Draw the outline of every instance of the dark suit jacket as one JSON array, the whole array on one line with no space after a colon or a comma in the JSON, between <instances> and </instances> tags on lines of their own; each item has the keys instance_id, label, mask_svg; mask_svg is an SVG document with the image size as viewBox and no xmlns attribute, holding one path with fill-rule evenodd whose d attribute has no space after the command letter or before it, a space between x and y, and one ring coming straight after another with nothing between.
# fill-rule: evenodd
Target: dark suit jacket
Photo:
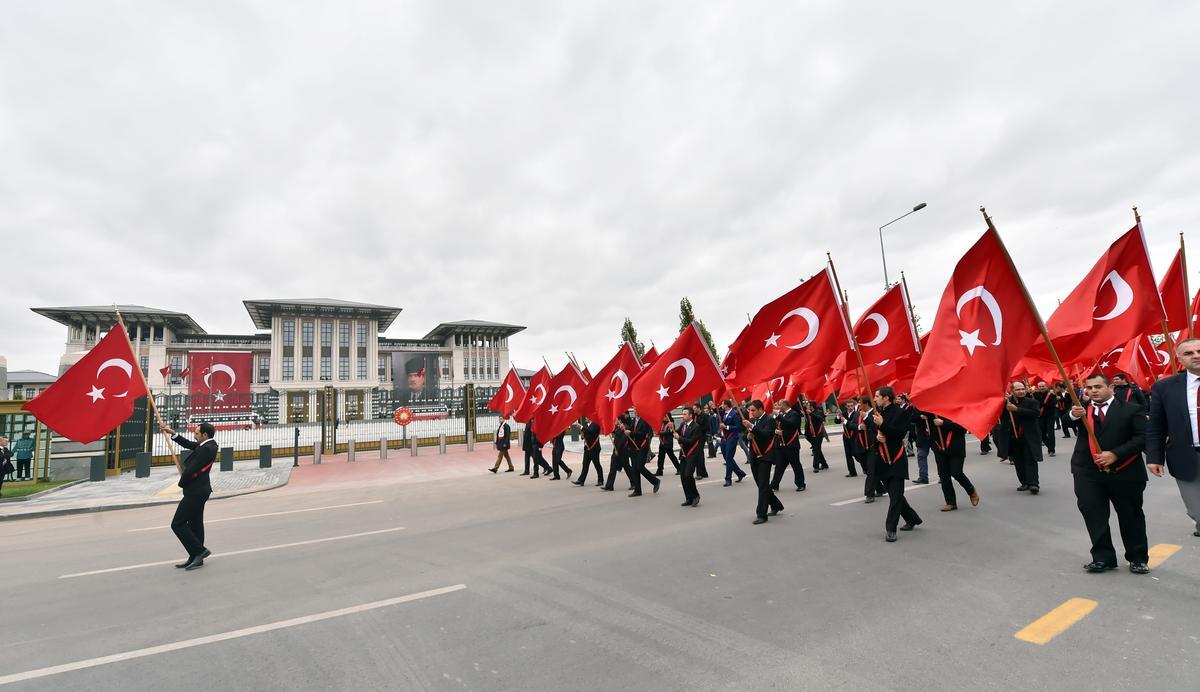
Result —
<instances>
[{"instance_id":1,"label":"dark suit jacket","mask_svg":"<svg viewBox=\"0 0 1200 692\"><path fill-rule=\"evenodd\" d=\"M1197 477L1197 454L1193 447L1189 409L1187 399L1187 372L1161 379L1152 386L1145 442L1146 463L1160 465L1165 464L1173 477L1186 481L1194 481Z\"/></svg>"},{"instance_id":2,"label":"dark suit jacket","mask_svg":"<svg viewBox=\"0 0 1200 692\"><path fill-rule=\"evenodd\" d=\"M902 409L895 403L880 411L883 419L882 425L876 426L873 415L867 417L867 440L878 459L877 474L881 479L894 477L909 478L907 453L904 441L910 429L910 412ZM876 436L881 431L886 439L886 445L882 450ZM892 458L884 459L884 451Z\"/></svg>"},{"instance_id":3,"label":"dark suit jacket","mask_svg":"<svg viewBox=\"0 0 1200 692\"><path fill-rule=\"evenodd\" d=\"M1128 403L1114 397L1107 409L1104 423L1095 429L1101 451L1112 451L1118 458L1117 464L1111 467L1121 478L1147 480L1148 476L1142 458L1145 443L1146 419L1142 407L1136 403ZM1071 473L1101 476L1106 475L1094 464L1089 438L1085 430L1080 429L1071 459ZM1092 415L1092 406L1090 402L1085 408L1087 417Z\"/></svg>"},{"instance_id":4,"label":"dark suit jacket","mask_svg":"<svg viewBox=\"0 0 1200 692\"><path fill-rule=\"evenodd\" d=\"M649 438L654 435L654 430L644 418L638 417L636 422L630 429L628 433L631 445L636 449L638 453L648 453L649 449Z\"/></svg>"},{"instance_id":5,"label":"dark suit jacket","mask_svg":"<svg viewBox=\"0 0 1200 692\"><path fill-rule=\"evenodd\" d=\"M1005 406L1001 411L1000 423L1008 432L1011 439L1016 438L1023 442L1032 458L1036 458L1042 444L1040 428L1040 405L1036 399L1028 395L1017 401L1018 410L1014 412L1008 411L1007 406L1008 400L1005 401ZM1015 421L1017 429L1011 428Z\"/></svg>"},{"instance_id":6,"label":"dark suit jacket","mask_svg":"<svg viewBox=\"0 0 1200 692\"><path fill-rule=\"evenodd\" d=\"M768 414L763 414L755 421L749 432L750 440L754 443L750 445L752 455L757 461L776 462L779 455L778 443L775 439L776 423L774 417Z\"/></svg>"},{"instance_id":7,"label":"dark suit jacket","mask_svg":"<svg viewBox=\"0 0 1200 692\"><path fill-rule=\"evenodd\" d=\"M794 407L788 409L786 412L776 418L778 429L781 434L781 443L783 448L791 449L799 447L799 439L800 429L803 423L803 415Z\"/></svg>"},{"instance_id":8,"label":"dark suit jacket","mask_svg":"<svg viewBox=\"0 0 1200 692\"><path fill-rule=\"evenodd\" d=\"M931 446L935 454L935 458L942 456L953 459L966 458L966 448L965 441L966 431L964 427L946 418L942 417L943 424L940 428L932 423L933 418L938 417L933 414L927 414L930 419L930 425L932 430L931 441Z\"/></svg>"},{"instance_id":9,"label":"dark suit jacket","mask_svg":"<svg viewBox=\"0 0 1200 692\"><path fill-rule=\"evenodd\" d=\"M680 432L680 447L684 458L687 458L699 456L703 451L703 446L701 443L707 434L707 430L700 425L697 421L694 420L690 423L683 423Z\"/></svg>"},{"instance_id":10,"label":"dark suit jacket","mask_svg":"<svg viewBox=\"0 0 1200 692\"><path fill-rule=\"evenodd\" d=\"M181 460L182 471L178 486L182 488L185 495L206 495L212 492L209 474L212 465L216 459L219 447L215 440L207 440L203 443L198 443L176 434L174 441L182 447L192 450Z\"/></svg>"},{"instance_id":11,"label":"dark suit jacket","mask_svg":"<svg viewBox=\"0 0 1200 692\"><path fill-rule=\"evenodd\" d=\"M532 452L541 448L542 445L538 442L530 424L527 424L522 439L522 450Z\"/></svg>"},{"instance_id":12,"label":"dark suit jacket","mask_svg":"<svg viewBox=\"0 0 1200 692\"><path fill-rule=\"evenodd\" d=\"M589 420L586 425L582 426L581 430L586 448L591 448L597 444L601 433L600 427L598 423Z\"/></svg>"},{"instance_id":13,"label":"dark suit jacket","mask_svg":"<svg viewBox=\"0 0 1200 692\"><path fill-rule=\"evenodd\" d=\"M507 450L511 447L510 436L511 429L508 423L503 423L498 429L496 436L495 446L497 450Z\"/></svg>"}]
</instances>

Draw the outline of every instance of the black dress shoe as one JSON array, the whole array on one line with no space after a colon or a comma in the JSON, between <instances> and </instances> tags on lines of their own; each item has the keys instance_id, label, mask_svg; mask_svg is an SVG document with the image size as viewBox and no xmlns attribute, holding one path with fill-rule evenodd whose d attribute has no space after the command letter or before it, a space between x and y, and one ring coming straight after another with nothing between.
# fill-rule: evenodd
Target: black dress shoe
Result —
<instances>
[{"instance_id":1,"label":"black dress shoe","mask_svg":"<svg viewBox=\"0 0 1200 692\"><path fill-rule=\"evenodd\" d=\"M509 472L513 472L516 470L512 468L508 468L505 472L507 473Z\"/></svg>"},{"instance_id":2,"label":"black dress shoe","mask_svg":"<svg viewBox=\"0 0 1200 692\"><path fill-rule=\"evenodd\" d=\"M523 476L528 476L530 475L529 472L524 472L519 475Z\"/></svg>"},{"instance_id":3,"label":"black dress shoe","mask_svg":"<svg viewBox=\"0 0 1200 692\"><path fill-rule=\"evenodd\" d=\"M1129 572L1136 574L1148 574L1150 570L1147 564L1138 562L1140 563L1129 563Z\"/></svg>"},{"instance_id":4,"label":"black dress shoe","mask_svg":"<svg viewBox=\"0 0 1200 692\"><path fill-rule=\"evenodd\" d=\"M1040 490L1040 486L1030 486L1029 491L1031 495L1035 495L1039 494Z\"/></svg>"},{"instance_id":5,"label":"black dress shoe","mask_svg":"<svg viewBox=\"0 0 1200 692\"><path fill-rule=\"evenodd\" d=\"M491 468L487 469L492 473L495 474L497 473L497 469L495 468Z\"/></svg>"},{"instance_id":6,"label":"black dress shoe","mask_svg":"<svg viewBox=\"0 0 1200 692\"><path fill-rule=\"evenodd\" d=\"M1193 536L1198 537L1200 537L1200 530L1197 530L1193 532Z\"/></svg>"},{"instance_id":7,"label":"black dress shoe","mask_svg":"<svg viewBox=\"0 0 1200 692\"><path fill-rule=\"evenodd\" d=\"M684 500L686 501L681 504L682 507L689 507L693 504L691 500Z\"/></svg>"},{"instance_id":8,"label":"black dress shoe","mask_svg":"<svg viewBox=\"0 0 1200 692\"><path fill-rule=\"evenodd\" d=\"M745 473L737 478L736 482L739 483L745 478Z\"/></svg>"},{"instance_id":9,"label":"black dress shoe","mask_svg":"<svg viewBox=\"0 0 1200 692\"><path fill-rule=\"evenodd\" d=\"M723 486L724 487L730 487L732 484L732 482L728 481L726 481Z\"/></svg>"},{"instance_id":10,"label":"black dress shoe","mask_svg":"<svg viewBox=\"0 0 1200 692\"><path fill-rule=\"evenodd\" d=\"M693 499L691 503L693 507L698 507L700 504L700 500L698 497Z\"/></svg>"},{"instance_id":11,"label":"black dress shoe","mask_svg":"<svg viewBox=\"0 0 1200 692\"><path fill-rule=\"evenodd\" d=\"M657 494L659 491L662 484L661 481L659 482L654 483L653 489L653 493Z\"/></svg>"},{"instance_id":12,"label":"black dress shoe","mask_svg":"<svg viewBox=\"0 0 1200 692\"><path fill-rule=\"evenodd\" d=\"M765 517L757 517L753 522L754 525L757 525L762 524L767 522L769 520Z\"/></svg>"},{"instance_id":13,"label":"black dress shoe","mask_svg":"<svg viewBox=\"0 0 1200 692\"><path fill-rule=\"evenodd\" d=\"M185 561L181 563L175 564L175 568L186 568L191 562L193 558L190 555Z\"/></svg>"},{"instance_id":14,"label":"black dress shoe","mask_svg":"<svg viewBox=\"0 0 1200 692\"><path fill-rule=\"evenodd\" d=\"M771 516L775 516L779 514L780 510L781 509L776 509L772 508L769 512L770 517Z\"/></svg>"},{"instance_id":15,"label":"black dress shoe","mask_svg":"<svg viewBox=\"0 0 1200 692\"><path fill-rule=\"evenodd\" d=\"M911 531L917 526L924 522L919 518L913 522L908 522L903 525L899 530L906 531Z\"/></svg>"},{"instance_id":16,"label":"black dress shoe","mask_svg":"<svg viewBox=\"0 0 1200 692\"><path fill-rule=\"evenodd\" d=\"M896 542L897 538L897 535L895 531L886 531L885 538L886 542Z\"/></svg>"},{"instance_id":17,"label":"black dress shoe","mask_svg":"<svg viewBox=\"0 0 1200 692\"><path fill-rule=\"evenodd\" d=\"M913 484L921 485L928 484L930 480L926 479L918 479L914 481L913 482L912 480Z\"/></svg>"},{"instance_id":18,"label":"black dress shoe","mask_svg":"<svg viewBox=\"0 0 1200 692\"><path fill-rule=\"evenodd\" d=\"M614 491L614 488L606 487L605 487L600 488L604 491Z\"/></svg>"},{"instance_id":19,"label":"black dress shoe","mask_svg":"<svg viewBox=\"0 0 1200 692\"><path fill-rule=\"evenodd\" d=\"M1025 491L1029 490L1029 486L1022 484L1017 489L1017 491Z\"/></svg>"},{"instance_id":20,"label":"black dress shoe","mask_svg":"<svg viewBox=\"0 0 1200 692\"><path fill-rule=\"evenodd\" d=\"M583 486L585 482L581 481L572 481L572 484L578 486Z\"/></svg>"},{"instance_id":21,"label":"black dress shoe","mask_svg":"<svg viewBox=\"0 0 1200 692\"><path fill-rule=\"evenodd\" d=\"M632 491L626 496L629 497L639 497L643 494L642 493L638 491Z\"/></svg>"},{"instance_id":22,"label":"black dress shoe","mask_svg":"<svg viewBox=\"0 0 1200 692\"><path fill-rule=\"evenodd\" d=\"M663 472L662 470L658 470L653 474L658 477L659 477L663 476Z\"/></svg>"},{"instance_id":23,"label":"black dress shoe","mask_svg":"<svg viewBox=\"0 0 1200 692\"><path fill-rule=\"evenodd\" d=\"M185 571L191 571L199 568L204 565L204 559L210 555L209 551L206 550L195 557L184 567Z\"/></svg>"},{"instance_id":24,"label":"black dress shoe","mask_svg":"<svg viewBox=\"0 0 1200 692\"><path fill-rule=\"evenodd\" d=\"M540 477L539 475L535 474L531 476L532 479L536 479Z\"/></svg>"},{"instance_id":25,"label":"black dress shoe","mask_svg":"<svg viewBox=\"0 0 1200 692\"><path fill-rule=\"evenodd\" d=\"M1098 561L1094 561L1087 564L1082 568L1089 573L1098 573L1117 569L1117 565L1113 564L1108 564Z\"/></svg>"},{"instance_id":26,"label":"black dress shoe","mask_svg":"<svg viewBox=\"0 0 1200 692\"><path fill-rule=\"evenodd\" d=\"M796 491L798 492L805 491L806 489L806 485L799 485L801 486L797 486Z\"/></svg>"},{"instance_id":27,"label":"black dress shoe","mask_svg":"<svg viewBox=\"0 0 1200 692\"><path fill-rule=\"evenodd\" d=\"M598 487L602 487L604 484L603 480L599 481L595 484Z\"/></svg>"},{"instance_id":28,"label":"black dress shoe","mask_svg":"<svg viewBox=\"0 0 1200 692\"><path fill-rule=\"evenodd\" d=\"M844 477L849 478L856 477L859 475L857 474L846 474Z\"/></svg>"},{"instance_id":29,"label":"black dress shoe","mask_svg":"<svg viewBox=\"0 0 1200 692\"><path fill-rule=\"evenodd\" d=\"M864 503L869 504L869 503L873 503L876 501L874 496L872 495L867 495L865 498Z\"/></svg>"},{"instance_id":30,"label":"black dress shoe","mask_svg":"<svg viewBox=\"0 0 1200 692\"><path fill-rule=\"evenodd\" d=\"M771 485L770 488L773 492L778 492L779 490L779 486L777 485Z\"/></svg>"}]
</instances>

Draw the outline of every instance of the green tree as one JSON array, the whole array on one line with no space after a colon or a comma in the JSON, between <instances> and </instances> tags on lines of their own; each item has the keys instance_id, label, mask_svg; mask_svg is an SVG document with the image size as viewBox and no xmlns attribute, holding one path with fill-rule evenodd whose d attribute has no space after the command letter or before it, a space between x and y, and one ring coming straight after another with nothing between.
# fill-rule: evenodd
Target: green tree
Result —
<instances>
[{"instance_id":1,"label":"green tree","mask_svg":"<svg viewBox=\"0 0 1200 692\"><path fill-rule=\"evenodd\" d=\"M639 359L644 356L646 349L643 343L639 341L637 331L630 318L626 317L623 325L621 329L621 341L630 343Z\"/></svg>"},{"instance_id":2,"label":"green tree","mask_svg":"<svg viewBox=\"0 0 1200 692\"><path fill-rule=\"evenodd\" d=\"M716 348L710 333L703 322L695 318L693 307L690 299L685 296L680 300L680 326L679 330L681 334L689 325L695 323L698 329L715 358L720 359L720 355Z\"/></svg>"}]
</instances>

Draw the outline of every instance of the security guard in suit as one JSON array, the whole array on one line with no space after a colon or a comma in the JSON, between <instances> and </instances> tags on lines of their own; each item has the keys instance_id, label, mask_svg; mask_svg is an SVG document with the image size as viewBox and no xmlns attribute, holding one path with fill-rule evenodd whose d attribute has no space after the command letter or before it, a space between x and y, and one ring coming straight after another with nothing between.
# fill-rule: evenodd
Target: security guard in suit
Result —
<instances>
[{"instance_id":1,"label":"security guard in suit","mask_svg":"<svg viewBox=\"0 0 1200 692\"><path fill-rule=\"evenodd\" d=\"M191 450L182 460L180 478L177 484L184 492L171 524L171 528L187 552L188 559L174 566L190 571L203 566L204 560L212 554L204 545L205 534L203 524L203 511L212 491L209 473L212 465L217 457L219 447L214 438L215 430L213 424L205 422L199 425L194 440L189 440L163 424L159 426L181 447Z\"/></svg>"}]
</instances>

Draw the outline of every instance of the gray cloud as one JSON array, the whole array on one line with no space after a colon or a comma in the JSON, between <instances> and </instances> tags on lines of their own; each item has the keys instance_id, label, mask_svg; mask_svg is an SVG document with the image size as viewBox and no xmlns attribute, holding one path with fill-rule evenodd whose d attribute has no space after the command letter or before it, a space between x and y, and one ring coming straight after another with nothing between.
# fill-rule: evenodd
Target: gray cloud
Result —
<instances>
[{"instance_id":1,"label":"gray cloud","mask_svg":"<svg viewBox=\"0 0 1200 692\"><path fill-rule=\"evenodd\" d=\"M130 302L186 311L213 332L249 332L244 298L328 296L404 306L391 335L419 335L443 319L483 318L530 325L513 343L517 364L561 363L569 349L596 368L613 353L623 316L664 347L677 331L677 300L687 294L723 349L757 307L818 270L831 250L855 315L882 291L877 227L924 200L930 207L885 230L890 271L905 270L919 311L931 316L954 262L984 228L976 207L987 204L1046 316L1131 219L1129 204L1142 206L1155 267L1166 268L1180 231L1194 226L1199 98L1188 87L1200 66L1190 29L1200 24L1200 6L1178 1L1141 9L1125 3L824 3L608 2L204 3L26 3L7 6L0 28L0 223L7 261L0 349L12 367L53 370L61 352L62 328L27 311L30 306Z\"/></svg>"}]
</instances>

